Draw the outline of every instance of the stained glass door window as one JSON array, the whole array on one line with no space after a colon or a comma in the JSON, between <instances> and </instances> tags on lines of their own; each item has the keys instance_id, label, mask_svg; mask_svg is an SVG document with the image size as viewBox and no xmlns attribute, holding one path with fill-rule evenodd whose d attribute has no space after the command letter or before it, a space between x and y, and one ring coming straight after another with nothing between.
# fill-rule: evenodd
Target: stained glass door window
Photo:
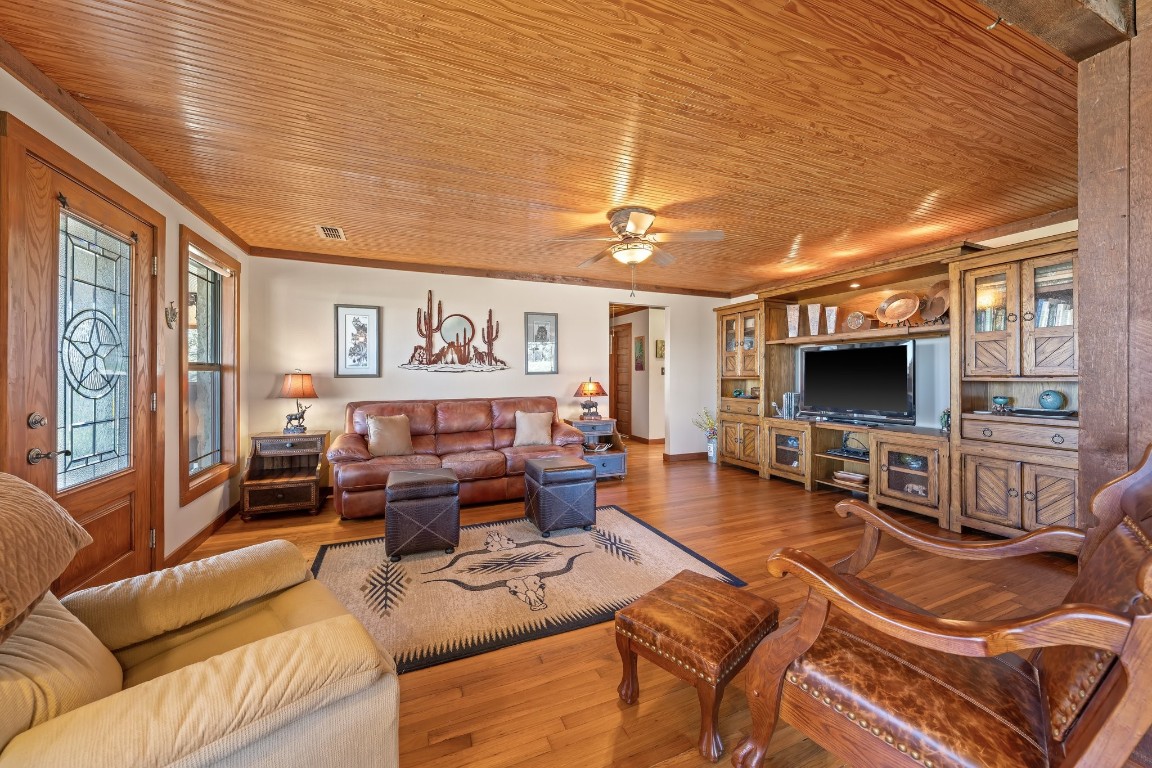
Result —
<instances>
[{"instance_id":1,"label":"stained glass door window","mask_svg":"<svg viewBox=\"0 0 1152 768\"><path fill-rule=\"evenodd\" d=\"M131 405L133 401L131 368L132 332L132 243L61 210L59 224L57 333L58 349L57 402L57 492L64 491L127 469L131 464Z\"/></svg>"}]
</instances>

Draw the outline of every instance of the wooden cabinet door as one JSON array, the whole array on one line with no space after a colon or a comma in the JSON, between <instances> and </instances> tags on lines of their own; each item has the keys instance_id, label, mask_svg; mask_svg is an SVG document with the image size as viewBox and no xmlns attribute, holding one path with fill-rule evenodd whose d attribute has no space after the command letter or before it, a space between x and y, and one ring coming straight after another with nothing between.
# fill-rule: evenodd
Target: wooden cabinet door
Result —
<instances>
[{"instance_id":1,"label":"wooden cabinet door","mask_svg":"<svg viewBox=\"0 0 1152 768\"><path fill-rule=\"evenodd\" d=\"M1020 372L1019 299L1019 264L1008 264L967 271L964 275L964 295L965 373L971 376L1016 375Z\"/></svg>"},{"instance_id":2,"label":"wooden cabinet door","mask_svg":"<svg viewBox=\"0 0 1152 768\"><path fill-rule=\"evenodd\" d=\"M875 459L879 461L876 491L878 496L899 499L935 507L939 502L939 450L920 446L880 440L876 443Z\"/></svg>"},{"instance_id":3,"label":"wooden cabinet door","mask_svg":"<svg viewBox=\"0 0 1152 768\"><path fill-rule=\"evenodd\" d=\"M739 375L754 377L759 375L761 353L760 314L758 310L741 312L739 319L739 330L740 362Z\"/></svg>"},{"instance_id":4,"label":"wooden cabinet door","mask_svg":"<svg viewBox=\"0 0 1152 768\"><path fill-rule=\"evenodd\" d=\"M758 466L760 462L759 440L760 436L760 428L758 424L740 423L741 431L739 447L740 449L739 457L742 461Z\"/></svg>"},{"instance_id":5,"label":"wooden cabinet door","mask_svg":"<svg viewBox=\"0 0 1152 768\"><path fill-rule=\"evenodd\" d=\"M1014 528L1021 528L1021 500L1020 496L1021 468L1020 462L970 455L965 454L962 459L964 479L964 507L963 516Z\"/></svg>"},{"instance_id":6,"label":"wooden cabinet door","mask_svg":"<svg viewBox=\"0 0 1152 768\"><path fill-rule=\"evenodd\" d=\"M741 358L743 352L741 348L740 329L740 316L736 314L720 316L720 376L738 376L740 372Z\"/></svg>"},{"instance_id":7,"label":"wooden cabinet door","mask_svg":"<svg viewBox=\"0 0 1152 768\"><path fill-rule=\"evenodd\" d=\"M774 469L800 476L805 476L806 432L803 430L795 430L777 427L772 427L769 432L768 447L768 461Z\"/></svg>"},{"instance_id":8,"label":"wooden cabinet door","mask_svg":"<svg viewBox=\"0 0 1152 768\"><path fill-rule=\"evenodd\" d=\"M1077 470L1031 464L1023 464L1023 526L1027 531L1051 525L1077 527Z\"/></svg>"},{"instance_id":9,"label":"wooden cabinet door","mask_svg":"<svg viewBox=\"0 0 1152 768\"><path fill-rule=\"evenodd\" d=\"M1026 261L1021 264L1021 326L1022 374L1029 376L1055 376L1076 375L1078 371L1077 336L1076 330L1077 300L1076 260L1073 254L1066 253Z\"/></svg>"},{"instance_id":10,"label":"wooden cabinet door","mask_svg":"<svg viewBox=\"0 0 1152 768\"><path fill-rule=\"evenodd\" d=\"M722 421L719 424L719 436L718 445L721 457L736 459L740 459L740 440L742 424L738 422Z\"/></svg>"}]
</instances>

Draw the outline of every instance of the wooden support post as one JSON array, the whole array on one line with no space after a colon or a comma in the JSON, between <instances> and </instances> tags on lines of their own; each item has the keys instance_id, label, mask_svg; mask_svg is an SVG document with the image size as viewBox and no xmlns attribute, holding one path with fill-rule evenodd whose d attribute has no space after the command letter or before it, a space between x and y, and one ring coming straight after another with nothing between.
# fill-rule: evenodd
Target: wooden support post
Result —
<instances>
[{"instance_id":1,"label":"wooden support post","mask_svg":"<svg viewBox=\"0 0 1152 768\"><path fill-rule=\"evenodd\" d=\"M1025 30L1076 61L1082 61L1133 37L1135 31L1133 1L1129 0L980 0L1006 22Z\"/></svg>"}]
</instances>

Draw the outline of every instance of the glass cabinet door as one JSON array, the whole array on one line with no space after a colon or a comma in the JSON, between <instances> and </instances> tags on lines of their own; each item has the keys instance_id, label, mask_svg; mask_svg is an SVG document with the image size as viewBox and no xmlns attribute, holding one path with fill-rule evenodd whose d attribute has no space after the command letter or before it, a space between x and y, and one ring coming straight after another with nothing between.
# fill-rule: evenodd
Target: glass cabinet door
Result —
<instances>
[{"instance_id":1,"label":"glass cabinet door","mask_svg":"<svg viewBox=\"0 0 1152 768\"><path fill-rule=\"evenodd\" d=\"M1022 263L1022 366L1024 375L1076 375L1078 371L1076 333L1076 261L1067 254L1030 260Z\"/></svg>"},{"instance_id":2,"label":"glass cabinet door","mask_svg":"<svg viewBox=\"0 0 1152 768\"><path fill-rule=\"evenodd\" d=\"M939 498L937 484L939 454L937 450L910 445L891 444L882 442L878 444L880 465L878 494L936 507Z\"/></svg>"},{"instance_id":3,"label":"glass cabinet door","mask_svg":"<svg viewBox=\"0 0 1152 768\"><path fill-rule=\"evenodd\" d=\"M1019 265L1013 264L969 271L965 274L966 350L965 368L967 375L1016 375L1019 370Z\"/></svg>"},{"instance_id":4,"label":"glass cabinet door","mask_svg":"<svg viewBox=\"0 0 1152 768\"><path fill-rule=\"evenodd\" d=\"M754 376L758 374L760 353L758 339L759 313L754 311L741 314L741 375Z\"/></svg>"},{"instance_id":5,"label":"glass cabinet door","mask_svg":"<svg viewBox=\"0 0 1152 768\"><path fill-rule=\"evenodd\" d=\"M741 350L737 333L739 315L729 315L721 318L722 337L721 366L721 375L728 376L738 375L740 362Z\"/></svg>"},{"instance_id":6,"label":"glass cabinet door","mask_svg":"<svg viewBox=\"0 0 1152 768\"><path fill-rule=\"evenodd\" d=\"M769 460L774 467L798 474L804 474L803 461L805 436L803 432L778 429L772 429L769 447L770 455Z\"/></svg>"}]
</instances>

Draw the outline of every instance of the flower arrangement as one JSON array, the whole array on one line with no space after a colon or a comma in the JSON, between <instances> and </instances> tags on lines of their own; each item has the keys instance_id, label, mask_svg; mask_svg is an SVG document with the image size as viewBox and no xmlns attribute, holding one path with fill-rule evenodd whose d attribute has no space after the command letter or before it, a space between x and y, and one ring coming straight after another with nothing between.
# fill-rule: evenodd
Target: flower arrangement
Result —
<instances>
[{"instance_id":1,"label":"flower arrangement","mask_svg":"<svg viewBox=\"0 0 1152 768\"><path fill-rule=\"evenodd\" d=\"M716 420L709 410L705 407L699 416L694 417L692 421L693 425L705 433L706 439L710 441L715 439L718 433Z\"/></svg>"}]
</instances>

